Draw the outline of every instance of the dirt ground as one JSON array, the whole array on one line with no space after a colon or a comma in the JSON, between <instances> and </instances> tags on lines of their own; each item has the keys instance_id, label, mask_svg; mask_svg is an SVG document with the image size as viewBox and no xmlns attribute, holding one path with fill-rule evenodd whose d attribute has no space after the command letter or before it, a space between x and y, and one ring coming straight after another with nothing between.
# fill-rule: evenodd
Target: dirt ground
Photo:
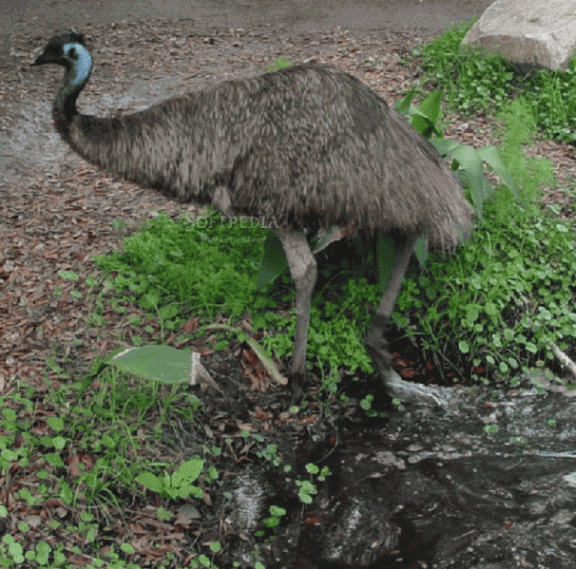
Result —
<instances>
[{"instance_id":1,"label":"dirt ground","mask_svg":"<svg viewBox=\"0 0 576 569\"><path fill-rule=\"evenodd\" d=\"M328 0L316 3L304 0L194 0L134 0L94 2L90 0L53 0L49 2L25 0L18 2L2 0L0 4L0 42L4 47L1 53L5 56L8 39L12 34L33 31L42 35L64 28L84 29L87 25L110 24L114 22L158 19L193 19L203 25L230 27L252 27L264 25L272 25L279 29L298 31L322 31L340 26L356 31L383 29L408 30L433 33L451 23L479 15L491 4L492 0L364 0L360 1Z\"/></svg>"},{"instance_id":2,"label":"dirt ground","mask_svg":"<svg viewBox=\"0 0 576 569\"><path fill-rule=\"evenodd\" d=\"M252 28L265 25L277 30L290 31L324 31L340 26L359 32L382 29L419 31L423 34L433 34L451 24L480 14L491 4L491 0L404 0L400 2L393 0L365 0L361 2L342 0L326 0L320 4L302 0L251 0L134 0L94 2L90 0L23 0L19 2L0 0L0 69L10 66L11 37L24 33L34 33L39 38L51 35L55 30L72 29L83 31L89 26L157 19L192 19L200 26L220 26L226 28Z\"/></svg>"}]
</instances>

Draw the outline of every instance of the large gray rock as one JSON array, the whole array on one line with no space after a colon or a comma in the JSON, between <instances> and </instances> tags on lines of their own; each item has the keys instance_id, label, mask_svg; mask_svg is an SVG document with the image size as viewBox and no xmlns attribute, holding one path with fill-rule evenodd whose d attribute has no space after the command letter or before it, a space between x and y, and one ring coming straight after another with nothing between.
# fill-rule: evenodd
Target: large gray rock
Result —
<instances>
[{"instance_id":1,"label":"large gray rock","mask_svg":"<svg viewBox=\"0 0 576 569\"><path fill-rule=\"evenodd\" d=\"M489 51L499 52L508 60L518 64L531 65L553 69L565 69L576 46L576 2L572 0L497 0L489 7L464 38L462 45L479 45Z\"/></svg>"}]
</instances>

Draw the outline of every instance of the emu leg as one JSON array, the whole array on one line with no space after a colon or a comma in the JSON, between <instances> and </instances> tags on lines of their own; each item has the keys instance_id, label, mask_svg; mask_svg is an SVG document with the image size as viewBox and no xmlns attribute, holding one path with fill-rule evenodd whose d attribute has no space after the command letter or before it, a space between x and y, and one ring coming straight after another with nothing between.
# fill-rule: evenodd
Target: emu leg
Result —
<instances>
[{"instance_id":1,"label":"emu leg","mask_svg":"<svg viewBox=\"0 0 576 569\"><path fill-rule=\"evenodd\" d=\"M291 276L295 284L296 292L296 311L297 315L291 374L300 378L304 377L306 370L307 339L310 316L310 307L317 274L317 265L304 234L296 231L274 230L282 244L289 267Z\"/></svg>"},{"instance_id":2,"label":"emu leg","mask_svg":"<svg viewBox=\"0 0 576 569\"><path fill-rule=\"evenodd\" d=\"M391 364L390 357L385 348L386 343L384 337L401 285L413 251L414 245L420 234L408 234L404 239L394 260L394 265L389 276L388 282L372 325L369 329L365 340L365 344L369 352L372 356L378 369L391 369Z\"/></svg>"},{"instance_id":3,"label":"emu leg","mask_svg":"<svg viewBox=\"0 0 576 569\"><path fill-rule=\"evenodd\" d=\"M400 377L392 368L390 356L386 349L386 342L384 337L394 305L404 277L414 246L420 234L409 234L405 238L395 259L393 268L389 277L388 285L384 293L372 325L368 331L365 341L366 347L373 359L376 368L383 381L386 390L391 397L407 401L438 405L446 405L445 397L438 388L428 387L404 381Z\"/></svg>"}]
</instances>

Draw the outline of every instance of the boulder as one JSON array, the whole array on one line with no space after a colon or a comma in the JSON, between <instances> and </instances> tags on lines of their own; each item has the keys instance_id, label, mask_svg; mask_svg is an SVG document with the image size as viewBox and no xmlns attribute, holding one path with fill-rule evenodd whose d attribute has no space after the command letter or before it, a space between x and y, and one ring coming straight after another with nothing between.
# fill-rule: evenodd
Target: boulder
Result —
<instances>
[{"instance_id":1,"label":"boulder","mask_svg":"<svg viewBox=\"0 0 576 569\"><path fill-rule=\"evenodd\" d=\"M566 69L576 45L576 3L572 0L500 0L496 0L484 13L464 38L462 45L475 45L480 46L491 52L497 52L510 61L517 64L535 66L552 69Z\"/></svg>"}]
</instances>

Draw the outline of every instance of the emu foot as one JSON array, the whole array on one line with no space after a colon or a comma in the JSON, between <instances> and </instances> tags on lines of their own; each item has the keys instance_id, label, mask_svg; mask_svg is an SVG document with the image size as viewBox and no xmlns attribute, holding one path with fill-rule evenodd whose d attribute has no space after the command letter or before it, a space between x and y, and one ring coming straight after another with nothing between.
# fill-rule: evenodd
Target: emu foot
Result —
<instances>
[{"instance_id":1,"label":"emu foot","mask_svg":"<svg viewBox=\"0 0 576 569\"><path fill-rule=\"evenodd\" d=\"M448 407L452 398L452 394L448 389L436 386L424 386L420 384L404 381L393 369L390 353L386 350L387 344L382 335L383 326L373 326L369 331L365 343L367 349L371 356L377 371L384 385L385 390L392 398L397 399L405 403L414 403L422 405Z\"/></svg>"},{"instance_id":2,"label":"emu foot","mask_svg":"<svg viewBox=\"0 0 576 569\"><path fill-rule=\"evenodd\" d=\"M425 386L421 384L404 381L395 370L390 367L380 367L377 365L378 371L387 393L393 398L399 400L404 403L410 403L428 406L448 407L453 397L451 391L447 388L436 386Z\"/></svg>"}]
</instances>

